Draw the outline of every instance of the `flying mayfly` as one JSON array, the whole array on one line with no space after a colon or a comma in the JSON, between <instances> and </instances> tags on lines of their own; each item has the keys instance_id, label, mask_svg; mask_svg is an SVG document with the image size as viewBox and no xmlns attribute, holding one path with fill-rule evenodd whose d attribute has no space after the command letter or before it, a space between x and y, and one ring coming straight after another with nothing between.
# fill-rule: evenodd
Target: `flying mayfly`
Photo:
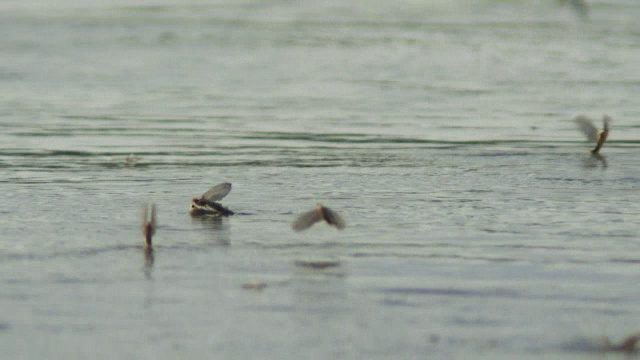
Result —
<instances>
[{"instance_id":1,"label":"flying mayfly","mask_svg":"<svg viewBox=\"0 0 640 360\"><path fill-rule=\"evenodd\" d=\"M343 230L346 226L345 222L339 214L332 210L318 203L316 208L300 215L292 224L292 229L296 231L301 231L310 227L320 221L324 221L328 224L335 227L339 230Z\"/></svg>"},{"instance_id":2,"label":"flying mayfly","mask_svg":"<svg viewBox=\"0 0 640 360\"><path fill-rule=\"evenodd\" d=\"M594 154L598 154L600 150L606 141L608 137L610 130L610 123L612 120L609 116L605 115L603 117L603 130L598 130L591 120L587 116L579 115L574 120L580 129L585 135L589 141L597 143L596 144L595 148L590 151Z\"/></svg>"},{"instance_id":3,"label":"flying mayfly","mask_svg":"<svg viewBox=\"0 0 640 360\"><path fill-rule=\"evenodd\" d=\"M200 197L192 199L189 212L193 216L222 216L226 217L234 214L235 213L217 202L226 196L231 191L232 185L231 183L222 183L212 187Z\"/></svg>"}]
</instances>

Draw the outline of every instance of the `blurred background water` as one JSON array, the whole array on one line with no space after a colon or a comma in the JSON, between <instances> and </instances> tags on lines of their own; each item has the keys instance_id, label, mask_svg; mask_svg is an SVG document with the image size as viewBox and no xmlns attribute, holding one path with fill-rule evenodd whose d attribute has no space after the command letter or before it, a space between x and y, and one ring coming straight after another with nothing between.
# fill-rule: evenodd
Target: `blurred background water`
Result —
<instances>
[{"instance_id":1,"label":"blurred background water","mask_svg":"<svg viewBox=\"0 0 640 360\"><path fill-rule=\"evenodd\" d=\"M613 0L591 1L587 18L555 1L458 0L454 1L58 1L4 1L0 8L0 190L4 197L0 207L0 345L9 358L498 358L599 358L598 337L619 340L640 330L638 306L640 182L638 99L640 92L640 7L635 1ZM238 215L212 221L189 218L189 200L224 180L235 186L223 202ZM312 208L319 201L344 215L348 226L342 233L321 225L299 234L289 228L296 215ZM581 113L594 118L599 127L602 114L613 116L613 130L600 158L589 155L591 146L570 120ZM156 202L160 220L153 261L145 259L140 225L142 203ZM297 267L295 261L340 261L336 269L316 270ZM268 285L261 292L243 289L242 284L257 281ZM140 158L134 165L124 163L130 153Z\"/></svg>"}]
</instances>

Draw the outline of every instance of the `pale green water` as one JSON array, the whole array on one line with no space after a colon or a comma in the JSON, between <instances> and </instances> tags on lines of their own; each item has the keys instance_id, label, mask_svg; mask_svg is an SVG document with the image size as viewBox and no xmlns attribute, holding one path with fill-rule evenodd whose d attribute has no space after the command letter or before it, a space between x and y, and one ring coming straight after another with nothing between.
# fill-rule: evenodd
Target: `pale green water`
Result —
<instances>
[{"instance_id":1,"label":"pale green water","mask_svg":"<svg viewBox=\"0 0 640 360\"><path fill-rule=\"evenodd\" d=\"M0 209L0 345L11 358L478 358L599 358L597 336L618 340L640 330L638 306L640 182L638 99L640 92L640 6L624 1L594 2L586 22L552 1L536 4L512 1L404 2L273 2L138 6L126 1L52 6L35 1L1 6L0 20L0 192L4 193ZM186 213L191 199L222 180L234 183L233 191L222 203L239 214L216 222L194 220ZM590 156L589 147L570 119L583 113L599 120L604 112L615 118L610 140L603 149L604 161ZM320 201L343 214L349 226L343 233L321 225L299 234L290 230L291 220ZM141 205L149 200L158 204L159 224L153 264L145 262L140 224ZM315 271L294 267L294 260L337 260L343 264L338 269ZM242 283L262 280L268 287L261 292L243 290ZM125 166L124 157L135 152L141 159L135 167Z\"/></svg>"}]
</instances>

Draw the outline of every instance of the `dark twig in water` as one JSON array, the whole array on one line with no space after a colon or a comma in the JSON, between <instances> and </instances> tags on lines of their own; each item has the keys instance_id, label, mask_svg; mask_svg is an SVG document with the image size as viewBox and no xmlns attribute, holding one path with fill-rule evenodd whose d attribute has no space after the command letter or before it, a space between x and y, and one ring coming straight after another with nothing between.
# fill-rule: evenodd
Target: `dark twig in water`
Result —
<instances>
[{"instance_id":1,"label":"dark twig in water","mask_svg":"<svg viewBox=\"0 0 640 360\"><path fill-rule=\"evenodd\" d=\"M193 216L229 216L234 215L234 212L223 206L217 202L226 196L231 191L232 185L231 183L222 183L212 187L199 198L193 198L190 207L189 213Z\"/></svg>"},{"instance_id":2,"label":"dark twig in water","mask_svg":"<svg viewBox=\"0 0 640 360\"><path fill-rule=\"evenodd\" d=\"M336 227L339 231L346 227L346 223L338 213L318 203L316 208L301 215L292 223L292 229L296 231L301 231L310 227L321 220L332 226Z\"/></svg>"}]
</instances>

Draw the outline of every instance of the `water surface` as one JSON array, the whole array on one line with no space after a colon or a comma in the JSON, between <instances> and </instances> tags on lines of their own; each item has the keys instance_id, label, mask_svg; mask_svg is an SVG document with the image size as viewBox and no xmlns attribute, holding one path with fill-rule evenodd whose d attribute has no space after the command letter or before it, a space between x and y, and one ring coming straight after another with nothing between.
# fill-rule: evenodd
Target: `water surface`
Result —
<instances>
[{"instance_id":1,"label":"water surface","mask_svg":"<svg viewBox=\"0 0 640 360\"><path fill-rule=\"evenodd\" d=\"M53 6L38 1L1 5L0 74L0 190L4 195L0 208L0 309L0 341L5 352L15 358L519 358L601 358L597 339L603 335L617 341L638 331L640 174L637 96L640 92L640 33L637 26L640 10L634 2L594 1L587 20L551 1L535 4L514 1L398 2L185 2L67 2ZM187 212L190 199L223 180L233 182L233 191L222 201L238 215L216 220L191 219ZM604 112L614 118L612 133L599 158L589 155L590 147L570 119L582 113L599 120ZM319 225L296 234L289 227L296 215L312 208L319 201L344 215L349 227L341 232ZM153 258L145 257L140 226L142 204L151 200L159 206L159 225ZM341 266L320 271L295 266L295 261L339 261ZM268 286L260 292L243 289L242 284L257 280ZM128 167L124 157L134 153L140 160Z\"/></svg>"}]
</instances>

